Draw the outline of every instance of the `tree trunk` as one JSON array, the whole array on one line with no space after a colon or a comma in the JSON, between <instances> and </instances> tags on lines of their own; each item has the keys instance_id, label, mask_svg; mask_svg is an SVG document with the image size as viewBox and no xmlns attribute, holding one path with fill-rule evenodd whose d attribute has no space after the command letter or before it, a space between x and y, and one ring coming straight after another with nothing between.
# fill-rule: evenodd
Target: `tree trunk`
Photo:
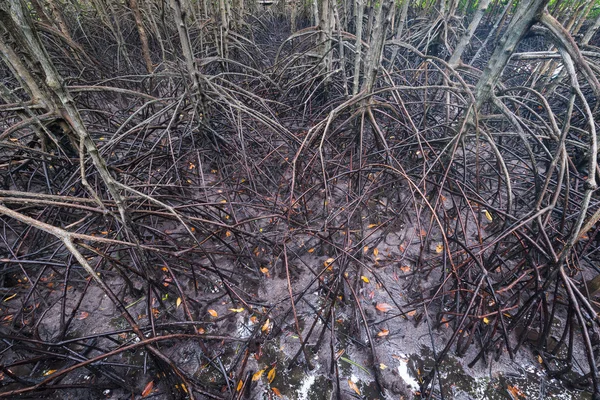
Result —
<instances>
[{"instance_id":1,"label":"tree trunk","mask_svg":"<svg viewBox=\"0 0 600 400\"><path fill-rule=\"evenodd\" d=\"M152 74L153 72L153 67L151 59L147 36L142 17L138 4L137 0L129 0L129 4L133 12L140 40L141 41L142 53L145 62L147 73Z\"/></svg>"},{"instance_id":2,"label":"tree trunk","mask_svg":"<svg viewBox=\"0 0 600 400\"><path fill-rule=\"evenodd\" d=\"M493 91L509 59L519 43L531 27L541 15L545 7L549 0L533 0L530 2L521 2L518 7L506 31L503 35L495 49L475 88L476 110L480 110L483 104L493 95Z\"/></svg>"},{"instance_id":3,"label":"tree trunk","mask_svg":"<svg viewBox=\"0 0 600 400\"><path fill-rule=\"evenodd\" d=\"M449 62L450 66L455 66L459 64L462 56L473 36L491 0L482 0L479 2L479 6L473 18L468 27L467 31L463 34L450 59Z\"/></svg>"}]
</instances>

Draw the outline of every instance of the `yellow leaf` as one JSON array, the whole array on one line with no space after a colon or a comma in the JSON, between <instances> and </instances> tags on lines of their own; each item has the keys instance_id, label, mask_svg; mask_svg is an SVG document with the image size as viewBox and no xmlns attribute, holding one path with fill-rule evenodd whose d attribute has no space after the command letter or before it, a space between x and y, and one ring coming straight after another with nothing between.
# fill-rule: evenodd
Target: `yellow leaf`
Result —
<instances>
[{"instance_id":1,"label":"yellow leaf","mask_svg":"<svg viewBox=\"0 0 600 400\"><path fill-rule=\"evenodd\" d=\"M492 222L493 219L491 214L488 210L484 210L485 216L488 221Z\"/></svg>"},{"instance_id":2,"label":"yellow leaf","mask_svg":"<svg viewBox=\"0 0 600 400\"><path fill-rule=\"evenodd\" d=\"M381 370L385 370L387 367L388 369L387 365L386 365L382 363L381 362L379 366Z\"/></svg>"},{"instance_id":3,"label":"yellow leaf","mask_svg":"<svg viewBox=\"0 0 600 400\"><path fill-rule=\"evenodd\" d=\"M270 321L268 318L263 325L261 329L264 332L268 332L270 325Z\"/></svg>"},{"instance_id":4,"label":"yellow leaf","mask_svg":"<svg viewBox=\"0 0 600 400\"><path fill-rule=\"evenodd\" d=\"M444 247L441 243L437 245L435 249L436 253L438 253L438 254L442 252Z\"/></svg>"},{"instance_id":5,"label":"yellow leaf","mask_svg":"<svg viewBox=\"0 0 600 400\"><path fill-rule=\"evenodd\" d=\"M389 311L392 310L393 307L386 303L379 303L376 305L376 309L384 313Z\"/></svg>"},{"instance_id":6,"label":"yellow leaf","mask_svg":"<svg viewBox=\"0 0 600 400\"><path fill-rule=\"evenodd\" d=\"M369 246L364 246L363 251L365 254L368 252L369 248Z\"/></svg>"},{"instance_id":7,"label":"yellow leaf","mask_svg":"<svg viewBox=\"0 0 600 400\"><path fill-rule=\"evenodd\" d=\"M266 371L263 369L254 373L252 377L252 381L258 381L264 373Z\"/></svg>"},{"instance_id":8,"label":"yellow leaf","mask_svg":"<svg viewBox=\"0 0 600 400\"><path fill-rule=\"evenodd\" d=\"M361 395L360 389L358 387L352 380L348 380L348 384L351 389L355 391L358 395Z\"/></svg>"},{"instance_id":9,"label":"yellow leaf","mask_svg":"<svg viewBox=\"0 0 600 400\"><path fill-rule=\"evenodd\" d=\"M178 297L176 301L176 307L178 308L181 304L182 301L180 297Z\"/></svg>"},{"instance_id":10,"label":"yellow leaf","mask_svg":"<svg viewBox=\"0 0 600 400\"><path fill-rule=\"evenodd\" d=\"M368 278L365 276L361 276L361 278L365 283L369 283L370 282L369 278Z\"/></svg>"},{"instance_id":11,"label":"yellow leaf","mask_svg":"<svg viewBox=\"0 0 600 400\"><path fill-rule=\"evenodd\" d=\"M380 337L384 337L388 335L389 335L389 330L385 329L383 329L379 332L378 332L377 336Z\"/></svg>"},{"instance_id":12,"label":"yellow leaf","mask_svg":"<svg viewBox=\"0 0 600 400\"><path fill-rule=\"evenodd\" d=\"M236 391L240 392L243 387L243 382L241 379L238 383L236 390Z\"/></svg>"},{"instance_id":13,"label":"yellow leaf","mask_svg":"<svg viewBox=\"0 0 600 400\"><path fill-rule=\"evenodd\" d=\"M410 272L411 269L410 266L402 266L400 267L401 271L406 273Z\"/></svg>"},{"instance_id":14,"label":"yellow leaf","mask_svg":"<svg viewBox=\"0 0 600 400\"><path fill-rule=\"evenodd\" d=\"M486 316L485 318L484 316L483 321L485 324L489 324L490 322L490 321Z\"/></svg>"},{"instance_id":15,"label":"yellow leaf","mask_svg":"<svg viewBox=\"0 0 600 400\"><path fill-rule=\"evenodd\" d=\"M378 224L369 224L368 227L368 229L371 229L378 226Z\"/></svg>"},{"instance_id":16,"label":"yellow leaf","mask_svg":"<svg viewBox=\"0 0 600 400\"><path fill-rule=\"evenodd\" d=\"M373 254L376 258L378 256L379 252L378 248L374 248L376 249L373 249Z\"/></svg>"},{"instance_id":17,"label":"yellow leaf","mask_svg":"<svg viewBox=\"0 0 600 400\"><path fill-rule=\"evenodd\" d=\"M409 312L408 311L407 315L412 317L412 316L416 315L416 310L414 310Z\"/></svg>"},{"instance_id":18,"label":"yellow leaf","mask_svg":"<svg viewBox=\"0 0 600 400\"><path fill-rule=\"evenodd\" d=\"M270 389L274 392L273 393L278 397L281 397L282 396L280 390L274 387Z\"/></svg>"},{"instance_id":19,"label":"yellow leaf","mask_svg":"<svg viewBox=\"0 0 600 400\"><path fill-rule=\"evenodd\" d=\"M334 258L329 258L324 262L324 266L328 269L335 260Z\"/></svg>"},{"instance_id":20,"label":"yellow leaf","mask_svg":"<svg viewBox=\"0 0 600 400\"><path fill-rule=\"evenodd\" d=\"M308 253L313 253L315 250L315 248L312 248L308 250Z\"/></svg>"},{"instance_id":21,"label":"yellow leaf","mask_svg":"<svg viewBox=\"0 0 600 400\"><path fill-rule=\"evenodd\" d=\"M214 309L209 309L208 312L211 316L216 317L214 318L218 317L218 315L217 311L213 310Z\"/></svg>"},{"instance_id":22,"label":"yellow leaf","mask_svg":"<svg viewBox=\"0 0 600 400\"><path fill-rule=\"evenodd\" d=\"M264 267L261 267L260 270L263 274L267 275L269 272L268 268Z\"/></svg>"},{"instance_id":23,"label":"yellow leaf","mask_svg":"<svg viewBox=\"0 0 600 400\"><path fill-rule=\"evenodd\" d=\"M227 203L227 200L224 199L219 202L221 203Z\"/></svg>"},{"instance_id":24,"label":"yellow leaf","mask_svg":"<svg viewBox=\"0 0 600 400\"><path fill-rule=\"evenodd\" d=\"M233 234L229 231L226 231L225 236L227 237L229 237Z\"/></svg>"},{"instance_id":25,"label":"yellow leaf","mask_svg":"<svg viewBox=\"0 0 600 400\"><path fill-rule=\"evenodd\" d=\"M229 310L236 313L240 313L244 311L244 308L230 308Z\"/></svg>"},{"instance_id":26,"label":"yellow leaf","mask_svg":"<svg viewBox=\"0 0 600 400\"><path fill-rule=\"evenodd\" d=\"M267 377L269 383L272 383L276 375L276 368L274 367L268 372Z\"/></svg>"},{"instance_id":27,"label":"yellow leaf","mask_svg":"<svg viewBox=\"0 0 600 400\"><path fill-rule=\"evenodd\" d=\"M56 373L56 369L51 369L53 370L48 370L43 373L43 376L48 376L54 373L55 371Z\"/></svg>"}]
</instances>

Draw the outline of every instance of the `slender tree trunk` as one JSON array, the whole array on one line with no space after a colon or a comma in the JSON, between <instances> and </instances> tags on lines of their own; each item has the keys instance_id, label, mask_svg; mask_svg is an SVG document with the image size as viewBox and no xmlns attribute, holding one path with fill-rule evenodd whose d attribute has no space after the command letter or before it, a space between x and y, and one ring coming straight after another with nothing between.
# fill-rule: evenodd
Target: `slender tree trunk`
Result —
<instances>
[{"instance_id":1,"label":"slender tree trunk","mask_svg":"<svg viewBox=\"0 0 600 400\"><path fill-rule=\"evenodd\" d=\"M455 49L448 63L452 66L458 65L461 59L462 55L466 49L474 34L491 0L481 0L477 10L465 33L461 37L458 44Z\"/></svg>"},{"instance_id":2,"label":"slender tree trunk","mask_svg":"<svg viewBox=\"0 0 600 400\"><path fill-rule=\"evenodd\" d=\"M202 89L200 73L197 66L190 39L187 25L185 21L185 13L182 8L180 0L171 0L171 5L174 11L174 17L178 32L183 55L186 63L186 68L192 83L191 93L191 97L196 109L199 119L207 118L205 110L204 98L204 94Z\"/></svg>"},{"instance_id":3,"label":"slender tree trunk","mask_svg":"<svg viewBox=\"0 0 600 400\"><path fill-rule=\"evenodd\" d=\"M487 46L492 38L496 36L496 31L498 31L513 5L512 2L508 2L504 8L502 12L501 17L497 19L483 44L481 45L472 59L470 60L469 65L473 65L473 63L481 57L483 51Z\"/></svg>"},{"instance_id":4,"label":"slender tree trunk","mask_svg":"<svg viewBox=\"0 0 600 400\"><path fill-rule=\"evenodd\" d=\"M374 86L378 70L381 65L381 59L386 36L391 20L391 10L394 3L393 0L382 0L375 13L373 29L369 44L369 48L366 55L365 62L364 82L361 91L365 93L371 93Z\"/></svg>"},{"instance_id":5,"label":"slender tree trunk","mask_svg":"<svg viewBox=\"0 0 600 400\"><path fill-rule=\"evenodd\" d=\"M360 85L360 78L362 55L362 33L363 29L364 9L365 6L363 0L355 0L356 22L355 21L356 28L356 32L354 69L353 88L352 94L355 95L358 93Z\"/></svg>"},{"instance_id":6,"label":"slender tree trunk","mask_svg":"<svg viewBox=\"0 0 600 400\"><path fill-rule=\"evenodd\" d=\"M145 62L147 73L152 74L153 72L153 67L151 59L149 47L148 40L141 13L138 4L137 0L129 0L129 4L133 12L142 48L142 54Z\"/></svg>"},{"instance_id":7,"label":"slender tree trunk","mask_svg":"<svg viewBox=\"0 0 600 400\"><path fill-rule=\"evenodd\" d=\"M514 15L506 31L501 38L484 71L475 88L476 110L480 110L483 104L493 95L493 91L509 59L519 43L531 27L541 15L545 7L549 0L533 0L529 2L521 2L516 10Z\"/></svg>"},{"instance_id":8,"label":"slender tree trunk","mask_svg":"<svg viewBox=\"0 0 600 400\"><path fill-rule=\"evenodd\" d=\"M600 27L600 12L599 14L594 21L593 25L588 28L581 42L583 45L587 45L594 35L598 30Z\"/></svg>"},{"instance_id":9,"label":"slender tree trunk","mask_svg":"<svg viewBox=\"0 0 600 400\"><path fill-rule=\"evenodd\" d=\"M402 2L400 15L398 21L396 29L397 29L394 38L395 41L401 41L407 18L409 6L410 4L410 0L403 0ZM399 48L398 46L394 46L390 60L390 67L394 65L397 54Z\"/></svg>"}]
</instances>

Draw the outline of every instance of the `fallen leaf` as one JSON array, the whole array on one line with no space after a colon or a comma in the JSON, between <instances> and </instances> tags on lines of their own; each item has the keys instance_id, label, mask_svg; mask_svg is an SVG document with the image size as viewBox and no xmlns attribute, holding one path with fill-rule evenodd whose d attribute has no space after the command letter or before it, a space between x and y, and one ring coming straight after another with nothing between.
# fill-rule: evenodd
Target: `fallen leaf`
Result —
<instances>
[{"instance_id":1,"label":"fallen leaf","mask_svg":"<svg viewBox=\"0 0 600 400\"><path fill-rule=\"evenodd\" d=\"M411 267L409 266L401 266L400 268L402 272L403 272L407 273L411 271Z\"/></svg>"},{"instance_id":2,"label":"fallen leaf","mask_svg":"<svg viewBox=\"0 0 600 400\"><path fill-rule=\"evenodd\" d=\"M83 320L89 317L89 313L84 311L82 312L81 312L78 318L78 320Z\"/></svg>"},{"instance_id":3,"label":"fallen leaf","mask_svg":"<svg viewBox=\"0 0 600 400\"><path fill-rule=\"evenodd\" d=\"M56 373L56 369L51 369L53 370L48 370L42 374L44 375L42 376L48 376L54 373L55 371Z\"/></svg>"},{"instance_id":4,"label":"fallen leaf","mask_svg":"<svg viewBox=\"0 0 600 400\"><path fill-rule=\"evenodd\" d=\"M386 303L379 303L374 307L378 310L385 313L393 309L393 307Z\"/></svg>"},{"instance_id":5,"label":"fallen leaf","mask_svg":"<svg viewBox=\"0 0 600 400\"><path fill-rule=\"evenodd\" d=\"M213 310L214 309L209 309L208 312L211 316L216 317L214 318L218 317L218 315L217 311Z\"/></svg>"},{"instance_id":6,"label":"fallen leaf","mask_svg":"<svg viewBox=\"0 0 600 400\"><path fill-rule=\"evenodd\" d=\"M268 372L267 377L269 383L272 383L275 378L276 374L276 368L274 367Z\"/></svg>"},{"instance_id":7,"label":"fallen leaf","mask_svg":"<svg viewBox=\"0 0 600 400\"><path fill-rule=\"evenodd\" d=\"M488 221L492 222L493 219L491 214L488 210L484 210L484 212L485 216Z\"/></svg>"},{"instance_id":8,"label":"fallen leaf","mask_svg":"<svg viewBox=\"0 0 600 400\"><path fill-rule=\"evenodd\" d=\"M361 395L360 389L358 387L352 380L348 380L348 384L351 389L355 391L358 395Z\"/></svg>"},{"instance_id":9,"label":"fallen leaf","mask_svg":"<svg viewBox=\"0 0 600 400\"><path fill-rule=\"evenodd\" d=\"M381 331L377 333L377 336L380 337L384 337L388 335L389 335L389 330L387 329L382 329Z\"/></svg>"},{"instance_id":10,"label":"fallen leaf","mask_svg":"<svg viewBox=\"0 0 600 400\"><path fill-rule=\"evenodd\" d=\"M412 316L416 315L416 310L414 310L409 312L408 311L407 315L412 317Z\"/></svg>"},{"instance_id":11,"label":"fallen leaf","mask_svg":"<svg viewBox=\"0 0 600 400\"><path fill-rule=\"evenodd\" d=\"M381 370L385 370L387 367L388 369L387 365L383 364L384 363L380 363L379 367Z\"/></svg>"},{"instance_id":12,"label":"fallen leaf","mask_svg":"<svg viewBox=\"0 0 600 400\"><path fill-rule=\"evenodd\" d=\"M368 229L371 229L378 226L378 224L369 224L368 227Z\"/></svg>"},{"instance_id":13,"label":"fallen leaf","mask_svg":"<svg viewBox=\"0 0 600 400\"><path fill-rule=\"evenodd\" d=\"M267 275L269 275L269 269L265 267L260 267L260 271L264 274Z\"/></svg>"},{"instance_id":14,"label":"fallen leaf","mask_svg":"<svg viewBox=\"0 0 600 400\"><path fill-rule=\"evenodd\" d=\"M270 327L270 321L268 318L263 325L261 329L264 332L268 332Z\"/></svg>"},{"instance_id":15,"label":"fallen leaf","mask_svg":"<svg viewBox=\"0 0 600 400\"><path fill-rule=\"evenodd\" d=\"M370 281L368 280L370 279L365 276L361 276L361 278L365 283L369 283Z\"/></svg>"},{"instance_id":16,"label":"fallen leaf","mask_svg":"<svg viewBox=\"0 0 600 400\"><path fill-rule=\"evenodd\" d=\"M325 260L324 265L328 269L335 260L334 258L327 258L329 259Z\"/></svg>"},{"instance_id":17,"label":"fallen leaf","mask_svg":"<svg viewBox=\"0 0 600 400\"><path fill-rule=\"evenodd\" d=\"M152 392L153 388L154 381L150 381L145 387L141 394L142 398L145 397L146 397Z\"/></svg>"},{"instance_id":18,"label":"fallen leaf","mask_svg":"<svg viewBox=\"0 0 600 400\"><path fill-rule=\"evenodd\" d=\"M238 383L236 390L237 391L239 392L243 387L243 382L241 379Z\"/></svg>"},{"instance_id":19,"label":"fallen leaf","mask_svg":"<svg viewBox=\"0 0 600 400\"><path fill-rule=\"evenodd\" d=\"M308 253L313 253L315 250L315 248L312 248L308 250Z\"/></svg>"},{"instance_id":20,"label":"fallen leaf","mask_svg":"<svg viewBox=\"0 0 600 400\"><path fill-rule=\"evenodd\" d=\"M365 254L368 252L369 248L369 246L364 246L363 251Z\"/></svg>"},{"instance_id":21,"label":"fallen leaf","mask_svg":"<svg viewBox=\"0 0 600 400\"><path fill-rule=\"evenodd\" d=\"M490 322L489 318L485 317L484 316L483 321L485 324L489 324Z\"/></svg>"},{"instance_id":22,"label":"fallen leaf","mask_svg":"<svg viewBox=\"0 0 600 400\"><path fill-rule=\"evenodd\" d=\"M508 385L506 389L510 392L514 399L522 398L526 398L525 394L517 387L515 386Z\"/></svg>"},{"instance_id":23,"label":"fallen leaf","mask_svg":"<svg viewBox=\"0 0 600 400\"><path fill-rule=\"evenodd\" d=\"M543 360L541 356L539 354L537 357L539 363L542 364L543 364Z\"/></svg>"},{"instance_id":24,"label":"fallen leaf","mask_svg":"<svg viewBox=\"0 0 600 400\"><path fill-rule=\"evenodd\" d=\"M233 234L229 231L226 231L225 234L226 237L229 237Z\"/></svg>"},{"instance_id":25,"label":"fallen leaf","mask_svg":"<svg viewBox=\"0 0 600 400\"><path fill-rule=\"evenodd\" d=\"M271 389L276 396L278 397L282 397L281 392L276 388L275 387L271 388Z\"/></svg>"},{"instance_id":26,"label":"fallen leaf","mask_svg":"<svg viewBox=\"0 0 600 400\"><path fill-rule=\"evenodd\" d=\"M181 304L182 301L180 297L178 297L176 301L176 307L178 308Z\"/></svg>"},{"instance_id":27,"label":"fallen leaf","mask_svg":"<svg viewBox=\"0 0 600 400\"><path fill-rule=\"evenodd\" d=\"M373 249L373 254L376 258L378 256L379 252L378 248L374 248L376 249Z\"/></svg>"},{"instance_id":28,"label":"fallen leaf","mask_svg":"<svg viewBox=\"0 0 600 400\"><path fill-rule=\"evenodd\" d=\"M435 249L436 253L438 253L438 254L442 252L444 247L441 243L437 245Z\"/></svg>"},{"instance_id":29,"label":"fallen leaf","mask_svg":"<svg viewBox=\"0 0 600 400\"><path fill-rule=\"evenodd\" d=\"M6 302L16 297L17 295L16 293L4 299L4 302Z\"/></svg>"},{"instance_id":30,"label":"fallen leaf","mask_svg":"<svg viewBox=\"0 0 600 400\"><path fill-rule=\"evenodd\" d=\"M244 308L230 308L229 310L235 313L240 313L244 311Z\"/></svg>"},{"instance_id":31,"label":"fallen leaf","mask_svg":"<svg viewBox=\"0 0 600 400\"><path fill-rule=\"evenodd\" d=\"M252 381L258 381L264 373L266 371L263 369L254 373L252 377Z\"/></svg>"}]
</instances>

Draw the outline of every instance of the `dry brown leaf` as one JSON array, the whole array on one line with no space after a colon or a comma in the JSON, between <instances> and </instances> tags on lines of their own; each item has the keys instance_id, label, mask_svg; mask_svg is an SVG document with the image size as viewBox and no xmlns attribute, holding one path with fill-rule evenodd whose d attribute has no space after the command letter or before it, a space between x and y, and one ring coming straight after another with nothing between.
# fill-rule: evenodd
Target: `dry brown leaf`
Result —
<instances>
[{"instance_id":1,"label":"dry brown leaf","mask_svg":"<svg viewBox=\"0 0 600 400\"><path fill-rule=\"evenodd\" d=\"M361 395L360 389L358 387L352 380L348 380L348 383L349 387L359 395Z\"/></svg>"},{"instance_id":2,"label":"dry brown leaf","mask_svg":"<svg viewBox=\"0 0 600 400\"><path fill-rule=\"evenodd\" d=\"M409 312L408 311L407 315L412 317L412 316L416 315L416 310L414 310Z\"/></svg>"},{"instance_id":3,"label":"dry brown leaf","mask_svg":"<svg viewBox=\"0 0 600 400\"><path fill-rule=\"evenodd\" d=\"M407 273L411 271L411 267L409 266L401 266L400 268L402 272Z\"/></svg>"},{"instance_id":4,"label":"dry brown leaf","mask_svg":"<svg viewBox=\"0 0 600 400\"><path fill-rule=\"evenodd\" d=\"M308 250L308 253L313 253L315 250L315 248L312 248Z\"/></svg>"},{"instance_id":5,"label":"dry brown leaf","mask_svg":"<svg viewBox=\"0 0 600 400\"><path fill-rule=\"evenodd\" d=\"M280 390L274 387L272 388L271 389L276 396L278 397L282 397Z\"/></svg>"},{"instance_id":6,"label":"dry brown leaf","mask_svg":"<svg viewBox=\"0 0 600 400\"><path fill-rule=\"evenodd\" d=\"M150 381L145 387L141 394L142 398L146 397L152 392L154 383L153 381Z\"/></svg>"},{"instance_id":7,"label":"dry brown leaf","mask_svg":"<svg viewBox=\"0 0 600 400\"><path fill-rule=\"evenodd\" d=\"M378 310L385 313L393 309L393 307L386 303L379 303L374 307Z\"/></svg>"}]
</instances>

